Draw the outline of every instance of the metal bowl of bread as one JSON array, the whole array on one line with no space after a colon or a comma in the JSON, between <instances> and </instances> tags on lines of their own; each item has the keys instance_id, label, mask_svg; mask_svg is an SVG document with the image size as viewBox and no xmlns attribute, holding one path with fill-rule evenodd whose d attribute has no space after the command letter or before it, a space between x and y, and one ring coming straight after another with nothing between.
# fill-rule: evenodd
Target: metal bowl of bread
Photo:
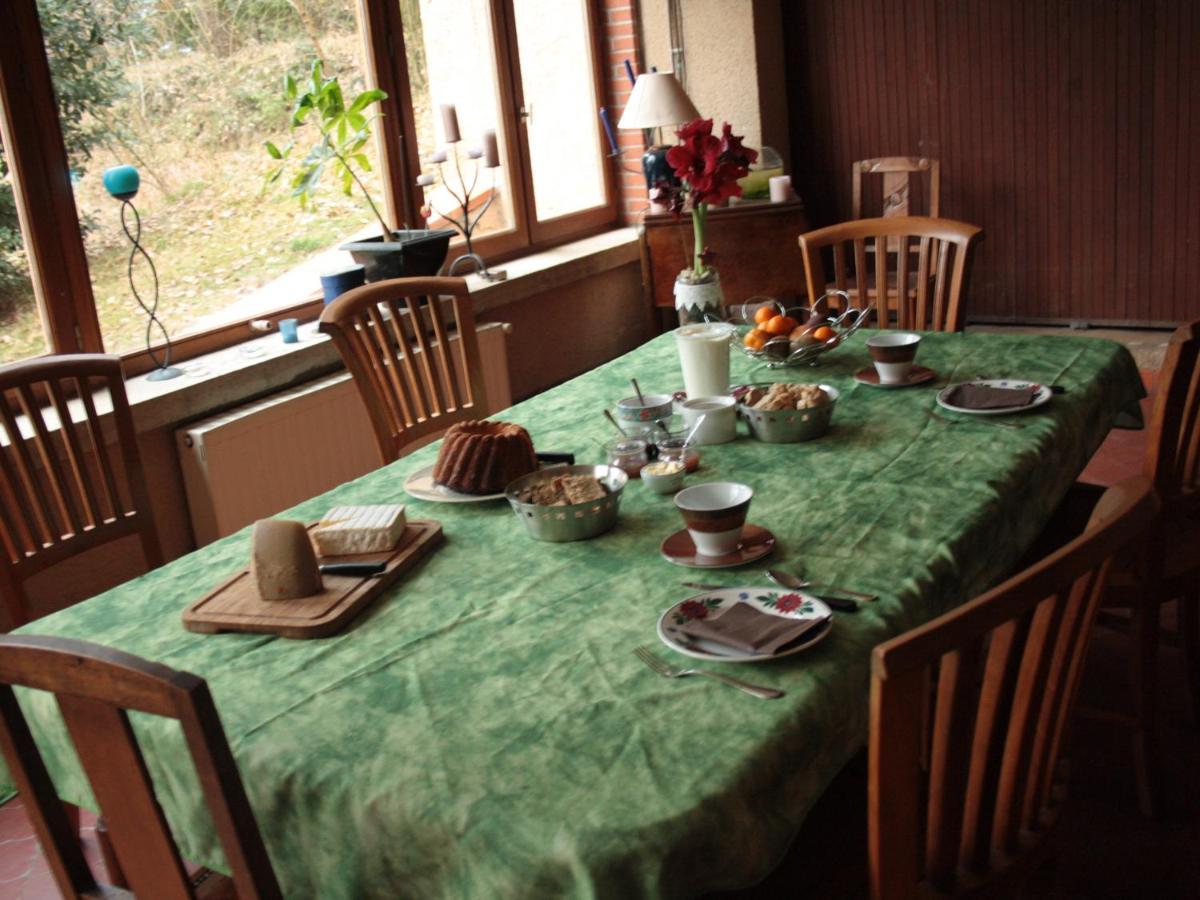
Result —
<instances>
[{"instance_id":1,"label":"metal bowl of bread","mask_svg":"<svg viewBox=\"0 0 1200 900\"><path fill-rule=\"evenodd\" d=\"M605 465L572 465L549 468L521 477L508 486L505 493L516 515L530 536L541 541L564 542L593 538L608 531L617 523L620 499L628 478L621 469Z\"/></svg>"},{"instance_id":2,"label":"metal bowl of bread","mask_svg":"<svg viewBox=\"0 0 1200 900\"><path fill-rule=\"evenodd\" d=\"M831 291L821 296L811 307L788 307L769 297L753 297L734 309L732 318L741 325L739 346L745 354L773 369L817 364L819 357L845 343L865 322L871 310L851 307L849 294L844 291ZM836 311L830 307L830 297L838 299Z\"/></svg>"},{"instance_id":3,"label":"metal bowl of bread","mask_svg":"<svg viewBox=\"0 0 1200 900\"><path fill-rule=\"evenodd\" d=\"M739 404L739 413L747 422L752 435L761 441L773 443L801 442L818 438L828 431L839 391L828 384L811 385L780 382L769 385L754 385L742 397Z\"/></svg>"}]
</instances>

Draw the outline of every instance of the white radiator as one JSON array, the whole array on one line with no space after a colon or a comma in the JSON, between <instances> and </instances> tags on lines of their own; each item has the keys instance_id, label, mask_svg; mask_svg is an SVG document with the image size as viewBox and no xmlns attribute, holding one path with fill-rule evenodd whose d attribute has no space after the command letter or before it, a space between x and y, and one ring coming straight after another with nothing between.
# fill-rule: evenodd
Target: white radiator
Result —
<instances>
[{"instance_id":1,"label":"white radiator","mask_svg":"<svg viewBox=\"0 0 1200 900\"><path fill-rule=\"evenodd\" d=\"M380 459L366 410L348 372L328 376L180 428L176 432L176 443L185 485L193 531L198 547L379 467ZM489 402L478 415L479 419L512 405L505 347L505 327L497 322L479 325L478 336ZM451 338L452 353L461 362L457 339Z\"/></svg>"}]
</instances>

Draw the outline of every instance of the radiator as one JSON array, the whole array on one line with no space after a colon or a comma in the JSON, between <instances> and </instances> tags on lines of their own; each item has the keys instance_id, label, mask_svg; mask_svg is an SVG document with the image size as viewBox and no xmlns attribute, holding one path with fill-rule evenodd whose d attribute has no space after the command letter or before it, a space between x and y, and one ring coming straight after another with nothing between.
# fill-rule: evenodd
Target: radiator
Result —
<instances>
[{"instance_id":1,"label":"radiator","mask_svg":"<svg viewBox=\"0 0 1200 900\"><path fill-rule=\"evenodd\" d=\"M366 411L348 372L331 375L179 428L175 435L196 546L203 545L379 467L380 458ZM477 332L489 402L480 411L479 419L512 405L503 324L481 324ZM457 339L451 338L452 355L461 363Z\"/></svg>"}]
</instances>

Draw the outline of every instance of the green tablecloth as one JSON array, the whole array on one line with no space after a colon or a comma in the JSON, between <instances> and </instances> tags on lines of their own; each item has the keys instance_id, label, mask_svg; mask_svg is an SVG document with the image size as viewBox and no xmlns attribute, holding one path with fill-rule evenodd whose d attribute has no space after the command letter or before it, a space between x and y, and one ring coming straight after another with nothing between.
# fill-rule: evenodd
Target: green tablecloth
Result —
<instances>
[{"instance_id":1,"label":"green tablecloth","mask_svg":"<svg viewBox=\"0 0 1200 900\"><path fill-rule=\"evenodd\" d=\"M780 538L770 561L882 596L857 615L838 614L831 637L808 652L737 672L786 691L786 699L764 702L705 679L670 681L654 676L631 652L639 644L656 644L655 622L663 609L688 594L680 579L762 585L761 566L701 573L672 566L658 555L660 539L681 525L670 500L630 483L616 530L589 542L550 545L527 539L505 502L466 506L410 502L408 515L442 520L447 543L342 635L317 641L186 633L179 612L247 561L245 531L23 630L95 640L207 678L279 878L288 897L680 896L752 883L772 868L815 800L866 738L870 648L933 616L997 582L1019 557L1121 411L1143 393L1133 360L1119 344L1080 338L929 334L919 358L947 379L1014 376L1061 384L1068 390L1012 430L973 420L953 427L930 420L934 389L878 390L853 382L852 373L869 362L861 336L815 369L787 370L784 380L831 382L844 391L827 437L804 445L766 445L746 438L704 451L703 468L689 480L737 479L756 488L750 517ZM631 374L649 391L673 390L681 383L671 335L507 411L503 418L525 424L541 449L575 451L581 461L600 461L596 441L611 434L599 411L627 394ZM223 867L176 728L141 717L135 722L166 811L189 859ZM312 520L334 504L405 501L403 478L434 460L433 446L295 508L293 516ZM23 697L63 797L87 806L91 799L51 702ZM734 381L771 378L735 352Z\"/></svg>"}]
</instances>

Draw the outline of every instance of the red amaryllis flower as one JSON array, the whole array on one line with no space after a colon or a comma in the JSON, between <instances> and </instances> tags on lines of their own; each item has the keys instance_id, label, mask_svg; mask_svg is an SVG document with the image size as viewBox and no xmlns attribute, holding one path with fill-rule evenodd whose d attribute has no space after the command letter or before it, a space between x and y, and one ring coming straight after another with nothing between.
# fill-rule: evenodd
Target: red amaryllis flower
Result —
<instances>
[{"instance_id":1,"label":"red amaryllis flower","mask_svg":"<svg viewBox=\"0 0 1200 900\"><path fill-rule=\"evenodd\" d=\"M740 196L741 190L736 181L748 174L750 164L757 160L758 152L745 147L740 136L735 136L729 123L723 123L721 138L712 134L713 123L712 119L697 119L681 127L677 133L681 142L668 150L667 159L674 169L675 175L687 184L691 192L693 207L702 203L719 203L730 197Z\"/></svg>"},{"instance_id":2,"label":"red amaryllis flower","mask_svg":"<svg viewBox=\"0 0 1200 900\"><path fill-rule=\"evenodd\" d=\"M776 608L781 611L785 612L789 612L798 608L803 603L803 599L799 594L792 593L779 596L776 602Z\"/></svg>"},{"instance_id":3,"label":"red amaryllis flower","mask_svg":"<svg viewBox=\"0 0 1200 900\"><path fill-rule=\"evenodd\" d=\"M709 611L707 606L700 601L692 600L688 600L683 603L680 608L680 612L688 619L703 619L707 617Z\"/></svg>"}]
</instances>

